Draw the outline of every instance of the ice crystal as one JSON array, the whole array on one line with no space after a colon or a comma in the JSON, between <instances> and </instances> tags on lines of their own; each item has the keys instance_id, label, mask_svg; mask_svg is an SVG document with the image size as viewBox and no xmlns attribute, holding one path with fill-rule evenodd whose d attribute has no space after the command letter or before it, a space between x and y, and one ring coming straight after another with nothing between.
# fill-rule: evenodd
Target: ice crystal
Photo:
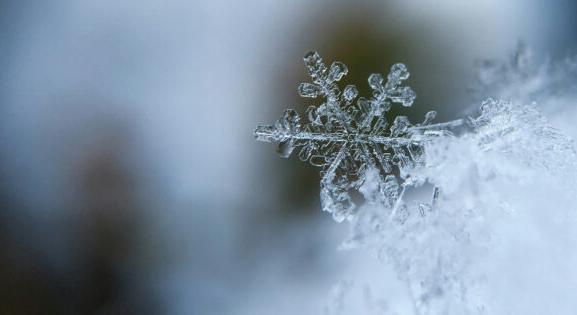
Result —
<instances>
[{"instance_id":1,"label":"ice crystal","mask_svg":"<svg viewBox=\"0 0 577 315\"><path fill-rule=\"evenodd\" d=\"M575 170L576 157L573 145L572 139L550 125L548 121L536 108L535 104L521 106L501 100L487 99L482 104L480 109L481 115L475 119L471 119L471 124L475 129L475 134L479 148L483 151L497 151L508 156L515 161L516 167L508 164L509 171L521 167L525 168L525 173L543 169L550 173L562 177L566 177Z\"/></svg>"},{"instance_id":2,"label":"ice crystal","mask_svg":"<svg viewBox=\"0 0 577 315\"><path fill-rule=\"evenodd\" d=\"M257 127L254 133L257 140L268 142L278 142L278 154L287 159L295 149L299 149L299 158L321 168L321 201L323 210L331 212L335 220L339 222L353 217L356 208L349 193L357 189L365 182L367 172L376 169L377 197L372 199L383 204L395 214L401 203L404 187L411 181L407 178L405 170L417 166L424 161L424 143L433 138L447 133L447 129L462 124L461 120L437 124L431 124L436 115L435 111L428 112L422 123L413 124L404 116L397 116L391 124L384 116L394 103L407 107L412 105L416 97L415 92L409 87L403 86L403 82L409 78L409 72L404 64L393 65L386 79L380 74L371 74L367 81L373 92L370 98L359 97L355 103L359 90L353 85L348 85L341 91L337 83L349 72L347 66L340 62L333 62L328 68L317 52L310 52L304 56L304 62L312 82L301 83L297 89L300 96L307 98L321 98L321 105L307 108L305 122L294 109L287 109L274 125L262 126Z\"/></svg>"}]
</instances>

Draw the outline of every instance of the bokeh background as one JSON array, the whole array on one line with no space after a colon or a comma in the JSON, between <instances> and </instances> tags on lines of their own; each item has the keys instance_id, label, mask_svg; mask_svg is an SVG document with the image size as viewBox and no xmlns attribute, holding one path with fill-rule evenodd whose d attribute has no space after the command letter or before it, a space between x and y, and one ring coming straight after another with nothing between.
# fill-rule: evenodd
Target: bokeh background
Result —
<instances>
[{"instance_id":1,"label":"bokeh background","mask_svg":"<svg viewBox=\"0 0 577 315\"><path fill-rule=\"evenodd\" d=\"M475 101L470 92L476 77L475 61L481 58L508 58L521 40L541 56L560 58L577 54L577 4L571 0L489 0L295 1L75 0L30 1L2 0L0 4L0 280L0 314L321 314L332 285L347 279L370 279L378 275L381 283L396 281L389 271L363 251L337 251L348 230L346 224L336 224L320 208L317 170L294 159L282 160L275 154L273 145L254 142L252 131L258 123L272 123L287 106L301 111L314 102L299 99L295 86L306 79L301 57L309 50L317 50L327 61L340 60L350 67L345 83L357 83L361 92L367 94L366 77L373 72L386 73L391 64L403 61L412 73L409 83L418 94L416 104L404 113L416 121L430 108L439 111L439 121L467 113Z\"/></svg>"}]
</instances>

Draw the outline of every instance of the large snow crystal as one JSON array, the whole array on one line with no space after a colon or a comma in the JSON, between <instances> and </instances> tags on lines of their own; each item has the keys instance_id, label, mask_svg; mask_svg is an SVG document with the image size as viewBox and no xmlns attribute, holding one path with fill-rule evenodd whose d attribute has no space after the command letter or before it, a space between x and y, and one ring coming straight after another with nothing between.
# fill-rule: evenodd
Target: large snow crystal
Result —
<instances>
[{"instance_id":1,"label":"large snow crystal","mask_svg":"<svg viewBox=\"0 0 577 315\"><path fill-rule=\"evenodd\" d=\"M348 72L348 68L342 62L334 62L327 68L317 52L310 52L304 58L305 65L311 78L312 83L301 83L298 87L298 92L302 97L322 99L322 103L316 107L312 106L307 109L306 122L302 122L299 115L295 110L287 109L282 116L274 125L257 127L254 133L258 141L279 142L278 151L282 157L289 157L296 148L300 149L299 158L321 168L321 201L323 210L331 212L335 220L339 222L353 217L355 206L349 194L350 190L357 190L364 183L367 172L375 170L379 195L379 201L394 212L399 206L407 180L404 170L415 166L423 162L423 146L426 141L445 133L447 128L455 127L461 124L461 120L437 124L431 124L436 115L435 111L428 112L423 123L413 124L404 116L397 116L392 123L387 122L385 115L394 102L406 107L412 105L416 96L412 88L401 85L410 76L406 66L402 64L393 65L385 81L381 74L371 74L367 80L374 94L369 99L361 97L355 102L359 90L353 85L347 85L342 92L337 84Z\"/></svg>"}]
</instances>

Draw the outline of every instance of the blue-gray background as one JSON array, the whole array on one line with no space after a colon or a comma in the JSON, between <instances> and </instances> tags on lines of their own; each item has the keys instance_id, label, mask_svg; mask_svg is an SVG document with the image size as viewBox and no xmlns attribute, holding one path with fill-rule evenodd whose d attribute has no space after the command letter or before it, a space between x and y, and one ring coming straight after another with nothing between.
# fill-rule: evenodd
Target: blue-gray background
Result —
<instances>
[{"instance_id":1,"label":"blue-gray background","mask_svg":"<svg viewBox=\"0 0 577 315\"><path fill-rule=\"evenodd\" d=\"M317 170L292 159L286 162L275 155L274 146L255 142L251 133L257 123L272 123L286 106L302 110L312 102L298 98L295 85L305 79L301 58L307 50L316 49L329 61L340 60L350 67L346 82L355 83L366 93L365 78L372 72L386 72L392 63L405 62L412 74L409 83L419 95L413 108L405 112L415 119L428 109L437 109L441 121L469 111L472 100L468 90L475 81L474 61L480 58L507 58L522 40L539 55L557 58L577 53L577 5L572 1L519 0L509 1L406 0L388 1L207 1L163 0L152 1L72 0L30 1L3 0L0 4L0 277L0 314L318 314L329 288L347 274L354 276L367 267L360 253L336 251L347 230L319 210Z\"/></svg>"}]
</instances>

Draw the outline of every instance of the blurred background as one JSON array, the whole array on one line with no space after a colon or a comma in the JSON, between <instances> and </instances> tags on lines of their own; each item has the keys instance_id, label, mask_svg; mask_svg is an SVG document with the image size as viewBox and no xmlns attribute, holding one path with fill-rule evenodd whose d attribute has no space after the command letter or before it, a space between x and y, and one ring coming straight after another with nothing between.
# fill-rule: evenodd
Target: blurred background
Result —
<instances>
[{"instance_id":1,"label":"blurred background","mask_svg":"<svg viewBox=\"0 0 577 315\"><path fill-rule=\"evenodd\" d=\"M342 60L350 70L343 84L355 83L366 96L366 79L371 72L387 73L392 63L405 62L412 75L408 83L418 93L416 104L403 112L416 122L427 110L437 109L439 122L468 113L474 100L468 90L476 82L475 61L481 58L507 59L521 40L537 54L557 59L577 53L577 4L571 0L500 0L283 1L88 0L0 1L0 280L0 314L321 314L332 286L346 279L365 279L368 285L377 273L381 282L396 281L390 271L364 252L336 250L348 232L346 224L334 224L329 214L320 212L318 170L295 159L281 160L271 144L255 143L252 132L256 125L273 123L288 106L302 112L312 101L298 98L295 86L306 79L301 57L309 50L317 50L327 61Z\"/></svg>"}]
</instances>

